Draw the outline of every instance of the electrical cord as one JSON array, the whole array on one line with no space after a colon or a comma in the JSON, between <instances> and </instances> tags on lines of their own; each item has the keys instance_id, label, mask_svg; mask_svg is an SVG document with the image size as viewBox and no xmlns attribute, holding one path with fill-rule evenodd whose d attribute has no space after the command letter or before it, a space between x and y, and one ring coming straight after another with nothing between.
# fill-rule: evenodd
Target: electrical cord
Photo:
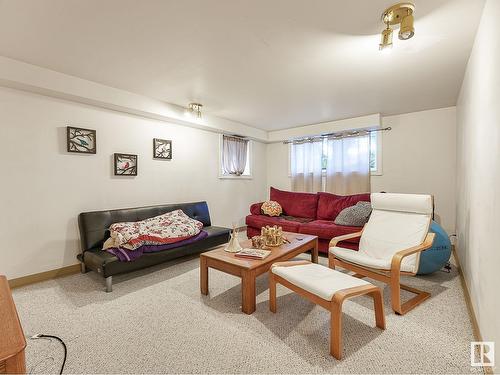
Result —
<instances>
[{"instance_id":1,"label":"electrical cord","mask_svg":"<svg viewBox=\"0 0 500 375\"><path fill-rule=\"evenodd\" d=\"M56 339L58 341L62 344L64 351L64 357L60 370L59 375L63 374L63 372L67 356L67 347L64 341L60 338L56 336L52 335L36 334L38 335L31 336L31 339L50 338Z\"/></svg>"}]
</instances>

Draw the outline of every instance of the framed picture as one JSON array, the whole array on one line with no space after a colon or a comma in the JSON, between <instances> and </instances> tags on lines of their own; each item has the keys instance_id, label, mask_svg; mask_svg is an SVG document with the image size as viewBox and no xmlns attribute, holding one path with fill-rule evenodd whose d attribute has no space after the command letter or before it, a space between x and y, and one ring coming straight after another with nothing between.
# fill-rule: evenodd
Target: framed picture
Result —
<instances>
[{"instance_id":1,"label":"framed picture","mask_svg":"<svg viewBox=\"0 0 500 375\"><path fill-rule=\"evenodd\" d=\"M160 159L168 159L168 160L172 159L172 141L170 140L166 140L154 138L153 141L153 158Z\"/></svg>"},{"instance_id":2,"label":"framed picture","mask_svg":"<svg viewBox=\"0 0 500 375\"><path fill-rule=\"evenodd\" d=\"M96 154L96 131L94 130L67 126L67 151L69 152L91 154Z\"/></svg>"},{"instance_id":3,"label":"framed picture","mask_svg":"<svg viewBox=\"0 0 500 375\"><path fill-rule=\"evenodd\" d=\"M115 153L114 156L114 175L121 176L137 176L138 155L129 154Z\"/></svg>"}]
</instances>

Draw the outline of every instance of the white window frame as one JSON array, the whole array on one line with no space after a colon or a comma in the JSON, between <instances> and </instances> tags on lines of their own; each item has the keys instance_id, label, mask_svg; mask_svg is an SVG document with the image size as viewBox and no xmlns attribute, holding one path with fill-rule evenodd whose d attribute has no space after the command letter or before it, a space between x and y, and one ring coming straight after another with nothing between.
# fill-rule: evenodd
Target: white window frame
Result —
<instances>
[{"instance_id":1,"label":"white window frame","mask_svg":"<svg viewBox=\"0 0 500 375\"><path fill-rule=\"evenodd\" d=\"M383 174L382 161L383 160L382 155L382 141L383 137L381 132L375 132L376 136L377 147L376 164L377 167L376 170L370 170L370 175L373 176L382 176ZM291 144L292 143L288 144L288 176L291 177ZM322 176L324 177L326 176L326 172L324 169L322 172Z\"/></svg>"},{"instance_id":2,"label":"white window frame","mask_svg":"<svg viewBox=\"0 0 500 375\"><path fill-rule=\"evenodd\" d=\"M249 180L254 178L252 174L253 170L253 140L248 140L247 159L247 166L249 171L248 174L243 174L239 176L235 175L228 174L224 174L222 165L223 139L223 134L220 134L219 139L219 152L218 179L224 179Z\"/></svg>"}]
</instances>

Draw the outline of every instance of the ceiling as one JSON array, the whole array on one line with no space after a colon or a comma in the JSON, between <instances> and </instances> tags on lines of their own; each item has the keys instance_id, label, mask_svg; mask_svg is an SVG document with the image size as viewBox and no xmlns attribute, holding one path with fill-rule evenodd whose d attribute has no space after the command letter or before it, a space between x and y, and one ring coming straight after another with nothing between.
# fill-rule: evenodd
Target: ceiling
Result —
<instances>
[{"instance_id":1,"label":"ceiling","mask_svg":"<svg viewBox=\"0 0 500 375\"><path fill-rule=\"evenodd\" d=\"M415 0L415 37L401 42L394 33L394 49L388 54L378 51L379 35L384 26L380 21L380 13L397 0L105 0L0 0L0 55L182 106L193 101L201 102L206 112L266 130L273 130L376 113L388 115L455 105L484 2L480 0Z\"/></svg>"}]
</instances>

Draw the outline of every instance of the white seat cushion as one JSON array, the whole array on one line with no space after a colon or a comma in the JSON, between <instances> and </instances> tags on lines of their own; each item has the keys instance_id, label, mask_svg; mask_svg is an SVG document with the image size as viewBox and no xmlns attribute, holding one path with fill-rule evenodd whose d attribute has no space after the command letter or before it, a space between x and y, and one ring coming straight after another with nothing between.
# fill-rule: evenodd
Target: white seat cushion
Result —
<instances>
[{"instance_id":1,"label":"white seat cushion","mask_svg":"<svg viewBox=\"0 0 500 375\"><path fill-rule=\"evenodd\" d=\"M373 210L372 214L364 230L360 240L359 249L359 253L372 258L385 260L392 259L395 253L421 244L427 235L431 219L429 215L393 211ZM411 268L408 272L417 272L419 263L419 254L413 254L403 259L402 263L405 269Z\"/></svg>"},{"instance_id":2,"label":"white seat cushion","mask_svg":"<svg viewBox=\"0 0 500 375\"><path fill-rule=\"evenodd\" d=\"M391 269L392 258L386 259L373 258L357 251L350 249L343 248L339 247L333 247L328 250L338 258L347 262L370 268L387 271ZM402 261L401 271L406 272L413 272L413 265Z\"/></svg>"},{"instance_id":3,"label":"white seat cushion","mask_svg":"<svg viewBox=\"0 0 500 375\"><path fill-rule=\"evenodd\" d=\"M272 272L298 287L307 291L323 299L330 301L335 293L341 290L354 287L372 285L366 281L315 263L311 263L306 265L286 266L272 266Z\"/></svg>"}]
</instances>

